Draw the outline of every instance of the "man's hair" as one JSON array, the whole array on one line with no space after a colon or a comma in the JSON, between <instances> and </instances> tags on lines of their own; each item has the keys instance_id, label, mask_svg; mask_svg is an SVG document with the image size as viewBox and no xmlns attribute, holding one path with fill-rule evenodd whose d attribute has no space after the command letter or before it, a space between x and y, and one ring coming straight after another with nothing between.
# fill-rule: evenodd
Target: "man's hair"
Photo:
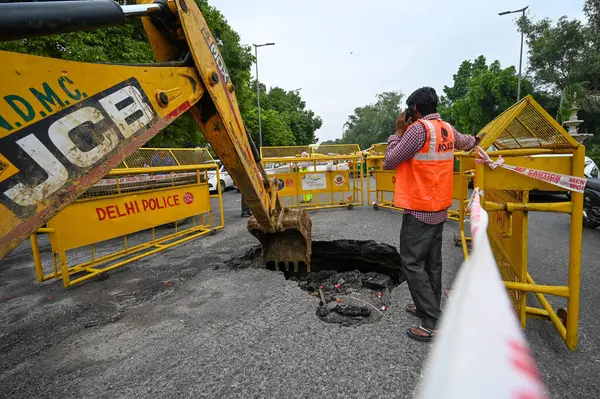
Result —
<instances>
[{"instance_id":1,"label":"man's hair","mask_svg":"<svg viewBox=\"0 0 600 399\"><path fill-rule=\"evenodd\" d=\"M406 102L407 105L414 105L417 109L422 115L426 115L437 112L437 106L439 100L435 90L431 87L423 87L414 91L408 98Z\"/></svg>"}]
</instances>

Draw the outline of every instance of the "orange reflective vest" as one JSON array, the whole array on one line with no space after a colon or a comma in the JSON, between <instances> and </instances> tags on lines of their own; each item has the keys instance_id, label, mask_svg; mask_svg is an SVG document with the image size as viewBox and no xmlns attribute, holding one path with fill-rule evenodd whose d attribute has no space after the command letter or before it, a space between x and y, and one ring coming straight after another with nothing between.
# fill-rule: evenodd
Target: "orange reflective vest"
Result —
<instances>
[{"instance_id":1,"label":"orange reflective vest","mask_svg":"<svg viewBox=\"0 0 600 399\"><path fill-rule=\"evenodd\" d=\"M426 128L426 140L424 145L411 159L400 164L396 174L394 196L394 206L410 210L435 212L449 208L452 204L453 169L454 131L451 125L441 120L428 120L420 119L413 123L420 123Z\"/></svg>"}]
</instances>

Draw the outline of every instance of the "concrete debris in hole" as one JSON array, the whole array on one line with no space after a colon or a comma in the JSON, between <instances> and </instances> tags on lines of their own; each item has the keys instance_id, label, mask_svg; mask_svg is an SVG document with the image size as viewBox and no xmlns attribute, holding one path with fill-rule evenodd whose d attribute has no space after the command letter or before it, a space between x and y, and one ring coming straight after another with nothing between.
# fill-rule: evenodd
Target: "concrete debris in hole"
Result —
<instances>
[{"instance_id":1,"label":"concrete debris in hole","mask_svg":"<svg viewBox=\"0 0 600 399\"><path fill-rule=\"evenodd\" d=\"M390 304L391 290L404 281L399 254L395 248L389 245L370 241L338 240L334 241L316 241L312 243L311 273L303 276L284 272L286 279L296 280L300 288L319 299L319 306L316 313L321 320L330 323L338 323L346 326L373 323L382 319ZM256 246L229 261L228 265L230 269L236 269L250 267L262 267L260 246Z\"/></svg>"},{"instance_id":2,"label":"concrete debris in hole","mask_svg":"<svg viewBox=\"0 0 600 399\"><path fill-rule=\"evenodd\" d=\"M306 276L292 279L297 281L300 288L320 298L320 305L315 313L324 322L341 324L345 326L357 325L376 322L383 318L383 314L380 309L385 310L389 307L390 295L391 290L397 285L390 276L375 272L363 273L357 270L340 272L333 270L322 270Z\"/></svg>"}]
</instances>

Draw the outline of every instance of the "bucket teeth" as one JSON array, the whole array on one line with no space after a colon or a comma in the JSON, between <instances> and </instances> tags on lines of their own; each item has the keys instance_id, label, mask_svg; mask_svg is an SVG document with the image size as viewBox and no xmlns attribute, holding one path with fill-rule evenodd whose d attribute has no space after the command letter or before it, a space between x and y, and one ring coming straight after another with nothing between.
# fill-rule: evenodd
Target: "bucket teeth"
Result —
<instances>
[{"instance_id":1,"label":"bucket teeth","mask_svg":"<svg viewBox=\"0 0 600 399\"><path fill-rule=\"evenodd\" d=\"M274 232L263 230L254 217L250 218L248 225L248 230L261 242L263 250L263 261L266 266L274 266L273 268L278 271L282 271L306 274L310 272L311 241L312 225L310 218L304 209L287 209L276 216L278 231Z\"/></svg>"}]
</instances>

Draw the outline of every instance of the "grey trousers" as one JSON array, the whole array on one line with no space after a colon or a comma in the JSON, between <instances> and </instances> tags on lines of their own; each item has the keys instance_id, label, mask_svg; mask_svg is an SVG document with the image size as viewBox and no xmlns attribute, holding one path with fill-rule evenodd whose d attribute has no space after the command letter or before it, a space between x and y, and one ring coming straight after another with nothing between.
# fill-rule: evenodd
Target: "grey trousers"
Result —
<instances>
[{"instance_id":1,"label":"grey trousers","mask_svg":"<svg viewBox=\"0 0 600 399\"><path fill-rule=\"evenodd\" d=\"M415 304L418 316L422 318L422 327L434 330L441 315L442 265L442 241L443 223L435 225L426 224L409 214L404 214L400 234L400 255L403 269L412 298Z\"/></svg>"},{"instance_id":2,"label":"grey trousers","mask_svg":"<svg viewBox=\"0 0 600 399\"><path fill-rule=\"evenodd\" d=\"M241 215L244 216L250 216L251 214L250 208L247 205L244 200L243 195L241 198Z\"/></svg>"}]
</instances>

